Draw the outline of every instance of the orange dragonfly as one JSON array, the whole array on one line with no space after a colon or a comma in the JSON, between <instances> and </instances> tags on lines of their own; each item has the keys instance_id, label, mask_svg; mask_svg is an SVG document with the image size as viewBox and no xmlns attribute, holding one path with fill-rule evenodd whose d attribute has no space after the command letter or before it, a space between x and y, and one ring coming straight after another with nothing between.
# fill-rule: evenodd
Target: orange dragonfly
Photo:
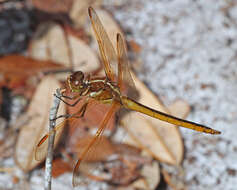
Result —
<instances>
[{"instance_id":1,"label":"orange dragonfly","mask_svg":"<svg viewBox=\"0 0 237 190\"><path fill-rule=\"evenodd\" d=\"M99 126L95 135L83 150L75 166L73 173L73 186L78 185L76 181L80 173L79 168L81 168L82 162L86 160L92 149L99 140L105 130L106 126L114 112L120 108L124 108L142 113L157 119L179 126L205 133L214 134L220 134L221 132L208 127L204 125L181 119L153 109L139 103L124 95L126 90L126 89L134 87L134 85L129 68L126 52L125 42L122 38L121 34L117 33L117 54L99 18L93 8L89 6L88 12L96 38L98 43L103 65L104 67L106 77L104 78L85 76L83 72L79 71L75 72L67 78L67 83L71 92L77 94L72 97L64 96L63 97L75 100L75 102L72 106L76 105L80 101L85 101L79 110L79 111L68 118L63 122L83 116L89 104L92 104L93 101L104 104L110 104L110 107ZM41 139L36 148L35 156L37 160L39 160L44 157L48 142L47 142L50 132ZM64 124L61 123L53 129L57 132ZM64 99L63 101L68 104Z\"/></svg>"}]
</instances>

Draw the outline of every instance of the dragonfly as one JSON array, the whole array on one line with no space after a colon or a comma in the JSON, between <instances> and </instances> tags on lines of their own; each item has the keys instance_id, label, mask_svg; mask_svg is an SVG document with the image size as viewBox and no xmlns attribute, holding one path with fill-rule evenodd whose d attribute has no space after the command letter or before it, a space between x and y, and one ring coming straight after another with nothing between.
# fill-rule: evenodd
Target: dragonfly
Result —
<instances>
[{"instance_id":1,"label":"dragonfly","mask_svg":"<svg viewBox=\"0 0 237 190\"><path fill-rule=\"evenodd\" d=\"M63 96L63 101L67 104L74 106L80 101L84 101L79 110L64 121L83 117L87 109L88 105L93 104L94 101L98 103L109 105L109 109L98 126L97 132L83 150L80 155L73 171L73 181L72 179L73 186L77 186L76 178L80 177L80 168L83 162L88 156L92 147L96 145L105 130L107 124L112 116L118 109L123 108L141 113L160 120L182 127L205 133L214 134L220 134L221 132L201 124L178 118L173 116L151 108L136 101L126 96L127 88L134 88L134 82L131 75L125 42L120 33L117 33L117 46L114 48L111 41L95 10L91 6L88 9L89 16L95 36L97 40L102 61L105 73L105 77L94 77L89 75L85 75L82 71L77 71L71 74L67 79L67 84L73 96ZM49 132L40 140L36 147L35 157L37 161L45 155L45 148L41 148L46 146L50 132ZM55 127L54 131L56 132L64 125L61 123ZM66 103L67 98L76 101L72 104Z\"/></svg>"}]
</instances>

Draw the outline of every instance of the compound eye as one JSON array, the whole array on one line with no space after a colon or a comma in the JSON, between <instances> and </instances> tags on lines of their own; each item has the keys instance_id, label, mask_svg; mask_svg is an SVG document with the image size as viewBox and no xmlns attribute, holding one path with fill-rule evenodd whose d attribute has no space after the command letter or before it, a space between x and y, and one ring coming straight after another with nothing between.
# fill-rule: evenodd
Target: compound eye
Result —
<instances>
[{"instance_id":1,"label":"compound eye","mask_svg":"<svg viewBox=\"0 0 237 190\"><path fill-rule=\"evenodd\" d=\"M79 85L79 81L75 80L77 81L74 81L74 85L77 86Z\"/></svg>"},{"instance_id":2,"label":"compound eye","mask_svg":"<svg viewBox=\"0 0 237 190\"><path fill-rule=\"evenodd\" d=\"M74 73L70 76L70 79L71 83L75 85L76 86L81 85L82 84L84 79L84 75L83 72L79 71L78 71Z\"/></svg>"},{"instance_id":3,"label":"compound eye","mask_svg":"<svg viewBox=\"0 0 237 190\"><path fill-rule=\"evenodd\" d=\"M78 71L74 73L73 76L75 80L82 82L84 80L84 76L83 72L79 71Z\"/></svg>"}]
</instances>

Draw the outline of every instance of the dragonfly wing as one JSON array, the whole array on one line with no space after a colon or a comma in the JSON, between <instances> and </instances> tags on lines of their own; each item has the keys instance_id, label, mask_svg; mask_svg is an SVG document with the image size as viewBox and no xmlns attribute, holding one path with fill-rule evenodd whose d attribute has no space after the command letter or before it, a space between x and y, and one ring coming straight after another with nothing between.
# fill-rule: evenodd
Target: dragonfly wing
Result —
<instances>
[{"instance_id":1,"label":"dragonfly wing","mask_svg":"<svg viewBox=\"0 0 237 190\"><path fill-rule=\"evenodd\" d=\"M41 139L37 145L36 144L35 151L35 160L40 161L44 160L45 159L47 154L48 143L49 135L53 132L50 132L48 133L43 137ZM56 132L55 137L55 139L59 138L57 137L60 133L61 130L63 130L63 126L64 127L66 123L69 119L65 120L60 123L55 127L54 131ZM70 120L74 119L76 118L70 118Z\"/></svg>"},{"instance_id":2,"label":"dragonfly wing","mask_svg":"<svg viewBox=\"0 0 237 190\"><path fill-rule=\"evenodd\" d=\"M126 87L127 89L130 88L135 89L135 85L130 72L129 63L127 55L127 51L126 48L125 43L121 35L121 34L118 33L117 36L117 46L118 64L118 85L121 91L121 92L125 91Z\"/></svg>"},{"instance_id":3,"label":"dragonfly wing","mask_svg":"<svg viewBox=\"0 0 237 190\"><path fill-rule=\"evenodd\" d=\"M52 132L53 131L49 132L43 137L41 139L37 145L36 144L35 151L35 160L40 161L44 160L46 156L48 147L48 137ZM83 109L81 109L85 103L86 102L80 102L82 103L80 108L79 109L78 107L78 111L72 115L74 117L70 117L66 119L57 125L54 129L55 133L56 131L55 138L56 139L58 138L56 137L60 134L64 127L67 122L70 123L76 122L77 121L79 116L80 116ZM87 107L91 106L92 102L96 102L94 101L90 100L87 105Z\"/></svg>"},{"instance_id":4,"label":"dragonfly wing","mask_svg":"<svg viewBox=\"0 0 237 190\"><path fill-rule=\"evenodd\" d=\"M109 38L98 16L92 7L89 7L88 12L89 12L89 16L91 21L94 32L98 43L101 56L105 71L107 78L112 81L116 82L116 79L115 74L117 74L116 69L117 69L116 65L117 57L113 46L112 43Z\"/></svg>"},{"instance_id":5,"label":"dragonfly wing","mask_svg":"<svg viewBox=\"0 0 237 190\"><path fill-rule=\"evenodd\" d=\"M87 145L82 152L77 162L73 172L73 179L72 183L74 187L80 184L81 184L80 178L82 177L82 174L85 175L85 172L89 177L92 173L92 169L91 171L88 166L86 169L85 168L86 164L84 164L84 161L89 160L90 155L94 154L92 148L97 144L105 129L110 119L114 113L120 106L117 102L114 102L104 117L101 123L100 124L98 129L95 135ZM83 171L83 172L80 171L84 170Z\"/></svg>"}]
</instances>

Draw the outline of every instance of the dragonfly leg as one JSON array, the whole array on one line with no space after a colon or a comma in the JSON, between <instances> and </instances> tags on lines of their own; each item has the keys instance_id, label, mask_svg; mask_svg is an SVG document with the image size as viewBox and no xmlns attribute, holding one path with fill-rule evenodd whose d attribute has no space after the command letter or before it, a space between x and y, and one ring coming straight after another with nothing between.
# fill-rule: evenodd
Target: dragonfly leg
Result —
<instances>
[{"instance_id":1,"label":"dragonfly leg","mask_svg":"<svg viewBox=\"0 0 237 190\"><path fill-rule=\"evenodd\" d=\"M61 100L63 102L67 105L73 107L82 99L79 95L73 96L73 97L62 95L62 97L68 99L73 100L77 98L79 98L72 104L71 104L67 102L60 97L58 97L55 93L54 96Z\"/></svg>"},{"instance_id":2,"label":"dragonfly leg","mask_svg":"<svg viewBox=\"0 0 237 190\"><path fill-rule=\"evenodd\" d=\"M76 118L80 118L84 117L84 115L88 104L87 102L83 104L83 105L79 111L71 115L73 116L70 116ZM81 114L78 116L76 115Z\"/></svg>"},{"instance_id":3,"label":"dragonfly leg","mask_svg":"<svg viewBox=\"0 0 237 190\"><path fill-rule=\"evenodd\" d=\"M73 114L67 114L61 115L51 120L53 120L54 121L60 118L72 118L70 117L77 118L82 118L84 116L88 103L87 102L83 104L79 111Z\"/></svg>"}]
</instances>

